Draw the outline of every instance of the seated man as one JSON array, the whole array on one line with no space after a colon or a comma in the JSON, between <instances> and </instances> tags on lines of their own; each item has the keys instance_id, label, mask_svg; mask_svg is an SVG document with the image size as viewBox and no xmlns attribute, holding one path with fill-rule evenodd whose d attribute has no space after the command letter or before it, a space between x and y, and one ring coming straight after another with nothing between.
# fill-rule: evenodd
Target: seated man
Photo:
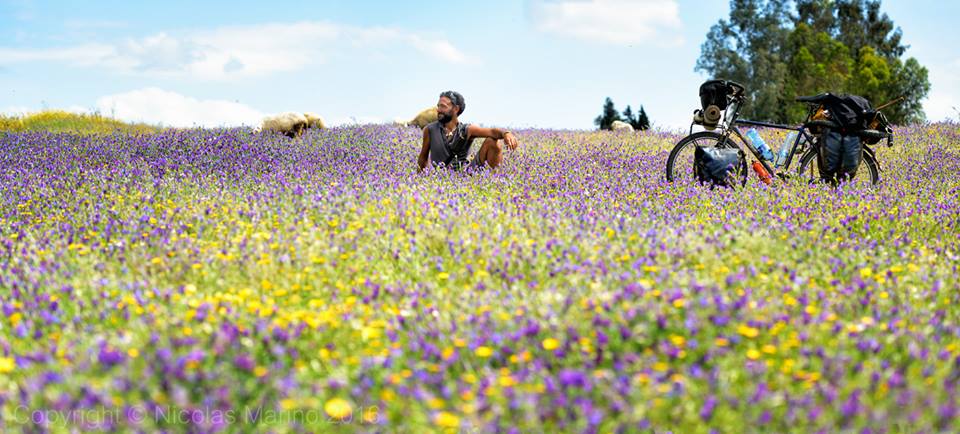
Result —
<instances>
[{"instance_id":1,"label":"seated man","mask_svg":"<svg viewBox=\"0 0 960 434\"><path fill-rule=\"evenodd\" d=\"M445 167L459 169L468 166L481 167L485 164L494 170L502 161L503 143L510 149L515 149L519 143L511 132L495 128L484 128L459 122L458 117L465 109L464 97L453 90L441 93L437 106L439 121L428 124L423 130L423 144L418 160L418 164L421 171L428 165L428 155L435 165L443 164ZM485 138L480 148L471 160L466 157L473 138Z\"/></svg>"}]
</instances>

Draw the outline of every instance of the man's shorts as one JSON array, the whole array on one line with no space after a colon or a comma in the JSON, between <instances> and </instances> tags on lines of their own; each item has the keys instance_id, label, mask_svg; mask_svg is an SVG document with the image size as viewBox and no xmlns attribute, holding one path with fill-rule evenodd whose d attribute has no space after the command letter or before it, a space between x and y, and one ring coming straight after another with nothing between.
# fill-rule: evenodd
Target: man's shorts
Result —
<instances>
[{"instance_id":1,"label":"man's shorts","mask_svg":"<svg viewBox=\"0 0 960 434\"><path fill-rule=\"evenodd\" d=\"M469 168L478 169L485 167L486 162L481 160L478 152L472 157L465 161L454 161L450 164L446 166L447 168L458 171L465 170Z\"/></svg>"}]
</instances>

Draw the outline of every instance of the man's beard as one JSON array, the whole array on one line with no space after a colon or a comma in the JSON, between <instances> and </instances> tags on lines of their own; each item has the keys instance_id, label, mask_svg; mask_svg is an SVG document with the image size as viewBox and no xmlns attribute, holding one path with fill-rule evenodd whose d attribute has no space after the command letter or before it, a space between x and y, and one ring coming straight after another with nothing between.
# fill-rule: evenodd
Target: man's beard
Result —
<instances>
[{"instance_id":1,"label":"man's beard","mask_svg":"<svg viewBox=\"0 0 960 434\"><path fill-rule=\"evenodd\" d=\"M444 124L452 120L452 116L448 114L444 113L438 113L438 119L440 123L444 123Z\"/></svg>"}]
</instances>

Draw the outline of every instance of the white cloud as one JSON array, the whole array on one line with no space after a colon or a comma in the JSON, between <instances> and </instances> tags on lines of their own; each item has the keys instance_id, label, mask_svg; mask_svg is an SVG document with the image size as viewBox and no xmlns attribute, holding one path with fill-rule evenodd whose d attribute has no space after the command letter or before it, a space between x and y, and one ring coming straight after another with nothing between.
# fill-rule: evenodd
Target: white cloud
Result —
<instances>
[{"instance_id":1,"label":"white cloud","mask_svg":"<svg viewBox=\"0 0 960 434\"><path fill-rule=\"evenodd\" d=\"M223 100L200 100L173 92L151 87L102 97L97 100L96 107L101 114L130 122L142 122L174 127L191 127L195 126L210 127L247 125L248 126L258 126L263 117L262 113L244 104Z\"/></svg>"},{"instance_id":2,"label":"white cloud","mask_svg":"<svg viewBox=\"0 0 960 434\"><path fill-rule=\"evenodd\" d=\"M531 16L537 30L605 43L618 44L676 45L682 43L680 32L682 25L679 15L679 7L676 0L531 0L529 4Z\"/></svg>"},{"instance_id":3,"label":"white cloud","mask_svg":"<svg viewBox=\"0 0 960 434\"><path fill-rule=\"evenodd\" d=\"M354 45L366 48L377 47L387 48L386 45L407 45L429 57L456 64L476 63L447 40L431 38L397 29L377 27L364 29L354 28L349 31L349 38L353 41Z\"/></svg>"},{"instance_id":4,"label":"white cloud","mask_svg":"<svg viewBox=\"0 0 960 434\"><path fill-rule=\"evenodd\" d=\"M408 39L413 46L424 53L452 63L475 63L471 60L465 55L449 42L444 40L426 40L421 37L409 34Z\"/></svg>"},{"instance_id":5,"label":"white cloud","mask_svg":"<svg viewBox=\"0 0 960 434\"><path fill-rule=\"evenodd\" d=\"M305 21L293 23L273 23L245 26L234 26L175 34L163 32L140 38L132 38L109 44L90 44L46 49L0 48L0 64L39 61L51 61L83 66L99 66L128 74L167 77L185 76L213 80L233 77L260 76L278 72L299 70L311 65L321 64L338 51L359 46L367 48L363 53L375 54L379 50L411 49L429 57L451 63L472 63L472 59L458 49L449 41L400 29L375 27L371 28L347 26L326 22Z\"/></svg>"}]
</instances>

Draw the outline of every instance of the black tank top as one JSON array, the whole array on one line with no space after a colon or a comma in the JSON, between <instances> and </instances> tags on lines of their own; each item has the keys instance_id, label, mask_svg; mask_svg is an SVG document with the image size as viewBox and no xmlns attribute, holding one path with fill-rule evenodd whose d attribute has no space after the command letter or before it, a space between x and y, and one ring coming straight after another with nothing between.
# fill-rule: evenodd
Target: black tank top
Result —
<instances>
[{"instance_id":1,"label":"black tank top","mask_svg":"<svg viewBox=\"0 0 960 434\"><path fill-rule=\"evenodd\" d=\"M438 164L442 163L446 165L459 164L464 164L467 160L467 154L469 150L471 142L468 140L467 131L468 124L460 122L455 128L452 135L447 136L443 126L438 120L427 125L430 141L430 151L431 159L434 164Z\"/></svg>"}]
</instances>

